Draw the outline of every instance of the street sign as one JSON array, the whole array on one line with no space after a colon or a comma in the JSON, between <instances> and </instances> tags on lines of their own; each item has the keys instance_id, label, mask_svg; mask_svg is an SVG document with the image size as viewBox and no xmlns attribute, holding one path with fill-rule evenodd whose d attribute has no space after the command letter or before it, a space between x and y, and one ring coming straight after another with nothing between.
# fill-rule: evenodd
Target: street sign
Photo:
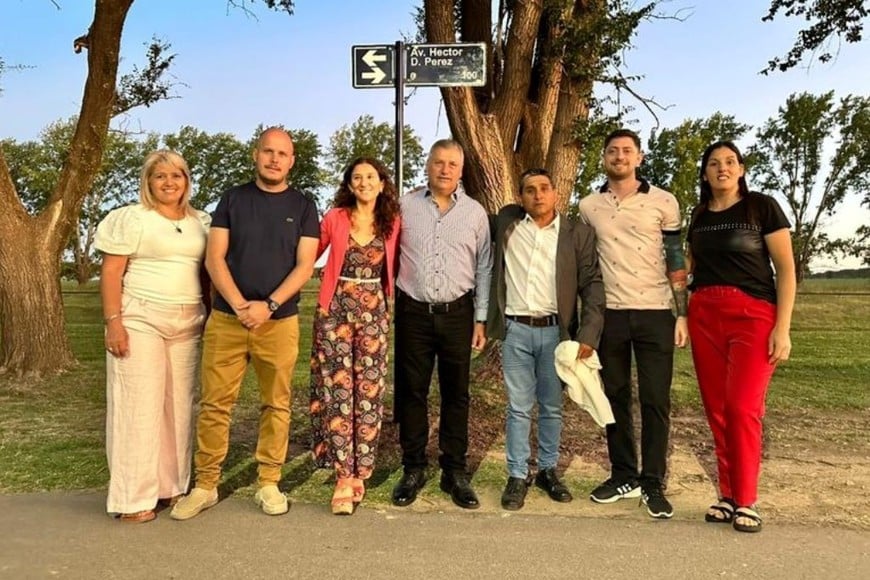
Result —
<instances>
[{"instance_id":1,"label":"street sign","mask_svg":"<svg viewBox=\"0 0 870 580\"><path fill-rule=\"evenodd\" d=\"M424 86L483 86L486 82L486 48L484 43L456 43L452 44L409 44L404 47L404 62L405 66L404 85L413 87ZM357 88L389 88L395 86L396 47L388 45L354 45L352 49L352 87Z\"/></svg>"},{"instance_id":2,"label":"street sign","mask_svg":"<svg viewBox=\"0 0 870 580\"><path fill-rule=\"evenodd\" d=\"M353 71L352 86L356 88L388 88L394 86L394 62L395 50L393 46L385 45L354 45L352 49L352 67Z\"/></svg>"},{"instance_id":3,"label":"street sign","mask_svg":"<svg viewBox=\"0 0 870 580\"><path fill-rule=\"evenodd\" d=\"M462 44L411 44L406 46L405 81L406 86L484 86L486 82L486 51L485 44L460 43Z\"/></svg>"},{"instance_id":4,"label":"street sign","mask_svg":"<svg viewBox=\"0 0 870 580\"><path fill-rule=\"evenodd\" d=\"M398 40L394 45L352 45L352 87L357 88L395 88L395 183L403 185L403 140L404 114L404 86L484 86L486 82L486 47L484 43L424 44L406 44Z\"/></svg>"}]
</instances>

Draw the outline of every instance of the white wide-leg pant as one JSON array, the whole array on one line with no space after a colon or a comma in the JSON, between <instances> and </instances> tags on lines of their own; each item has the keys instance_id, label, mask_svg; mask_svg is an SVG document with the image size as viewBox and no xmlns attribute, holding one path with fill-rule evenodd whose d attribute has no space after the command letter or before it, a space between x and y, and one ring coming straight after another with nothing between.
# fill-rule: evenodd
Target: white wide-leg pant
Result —
<instances>
[{"instance_id":1,"label":"white wide-leg pant","mask_svg":"<svg viewBox=\"0 0 870 580\"><path fill-rule=\"evenodd\" d=\"M159 498L167 498L186 493L189 484L192 448L192 432L201 336L205 315L204 305L176 305L148 302L125 295L122 301L123 323L129 334L130 353L126 358L118 358L107 352L107 398L106 447L110 476L107 504L108 513L133 513L154 508Z\"/></svg>"}]
</instances>

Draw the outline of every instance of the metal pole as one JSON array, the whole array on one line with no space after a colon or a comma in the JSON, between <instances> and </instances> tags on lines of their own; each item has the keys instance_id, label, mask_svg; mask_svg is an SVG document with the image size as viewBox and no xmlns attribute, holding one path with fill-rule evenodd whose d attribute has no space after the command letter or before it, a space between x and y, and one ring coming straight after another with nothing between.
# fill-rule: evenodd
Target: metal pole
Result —
<instances>
[{"instance_id":1,"label":"metal pole","mask_svg":"<svg viewBox=\"0 0 870 580\"><path fill-rule=\"evenodd\" d=\"M394 83L396 92L395 95L395 148L395 185L400 196L404 192L403 187L403 138L404 116L404 99L405 65L404 44L401 40L396 42L395 47L395 76Z\"/></svg>"}]
</instances>

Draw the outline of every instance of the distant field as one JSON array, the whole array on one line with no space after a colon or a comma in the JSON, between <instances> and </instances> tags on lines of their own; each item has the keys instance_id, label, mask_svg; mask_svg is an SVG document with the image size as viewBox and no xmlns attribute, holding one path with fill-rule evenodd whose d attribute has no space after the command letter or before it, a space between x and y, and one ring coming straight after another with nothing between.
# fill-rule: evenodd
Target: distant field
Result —
<instances>
[{"instance_id":1,"label":"distant field","mask_svg":"<svg viewBox=\"0 0 870 580\"><path fill-rule=\"evenodd\" d=\"M791 336L793 347L791 359L777 369L769 391L768 402L769 407L787 409L810 407L824 409L848 408L857 409L870 409L870 279L837 280L818 279L805 281L801 286L796 303ZM674 384L674 399L677 404L700 406L690 351L684 350L677 354Z\"/></svg>"},{"instance_id":2,"label":"distant field","mask_svg":"<svg viewBox=\"0 0 870 580\"><path fill-rule=\"evenodd\" d=\"M808 279L803 281L799 288L799 293L806 293L823 292L827 293L848 292L863 292L870 293L870 278L855 278L851 279Z\"/></svg>"}]
</instances>

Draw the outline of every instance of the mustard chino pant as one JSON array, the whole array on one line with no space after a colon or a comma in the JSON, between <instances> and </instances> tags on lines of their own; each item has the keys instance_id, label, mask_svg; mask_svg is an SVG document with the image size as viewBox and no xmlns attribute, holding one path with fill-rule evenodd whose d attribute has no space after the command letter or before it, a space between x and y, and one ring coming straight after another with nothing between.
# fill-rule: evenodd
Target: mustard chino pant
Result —
<instances>
[{"instance_id":1,"label":"mustard chino pant","mask_svg":"<svg viewBox=\"0 0 870 580\"><path fill-rule=\"evenodd\" d=\"M196 486L208 490L215 488L220 480L221 466L227 454L231 411L238 398L243 377L249 360L253 363L258 379L261 403L258 441L255 456L258 465L258 483L261 487L279 482L288 447L290 420L291 388L292 375L298 354L299 328L297 316L267 321L256 330L250 331L241 324L235 316L214 310L206 323L203 339L201 406L197 422L197 450L195 454Z\"/></svg>"}]
</instances>

